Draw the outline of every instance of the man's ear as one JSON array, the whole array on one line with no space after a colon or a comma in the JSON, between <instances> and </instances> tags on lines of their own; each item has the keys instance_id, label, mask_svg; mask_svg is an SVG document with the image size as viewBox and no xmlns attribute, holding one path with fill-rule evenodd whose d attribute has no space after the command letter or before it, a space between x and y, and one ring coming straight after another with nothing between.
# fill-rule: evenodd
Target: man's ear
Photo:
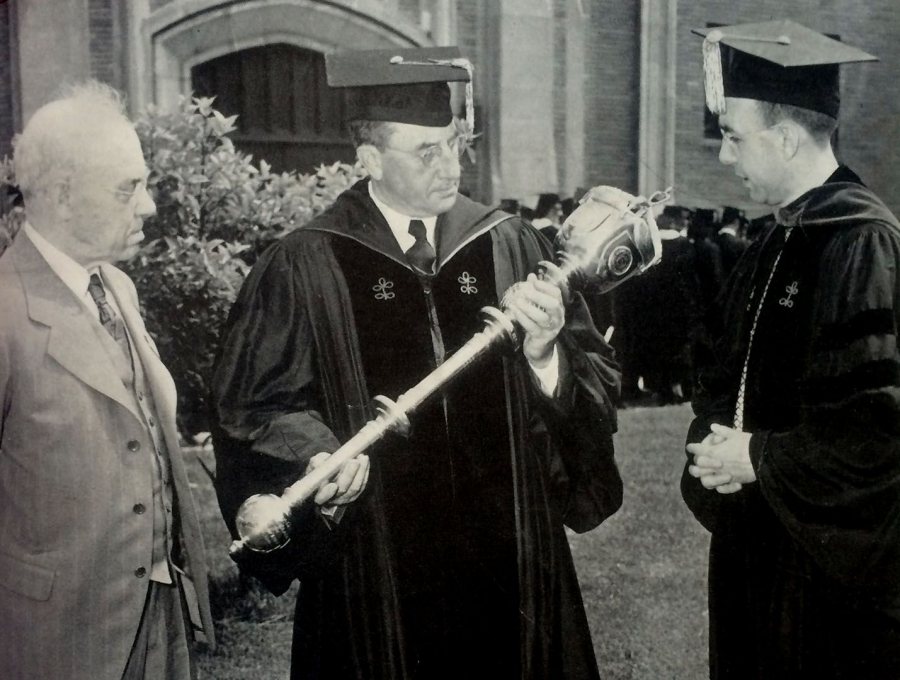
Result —
<instances>
[{"instance_id":1,"label":"man's ear","mask_svg":"<svg viewBox=\"0 0 900 680\"><path fill-rule=\"evenodd\" d=\"M381 153L373 144L363 144L357 148L357 157L364 168L372 179L376 181L380 181L383 175L382 158Z\"/></svg>"},{"instance_id":2,"label":"man's ear","mask_svg":"<svg viewBox=\"0 0 900 680\"><path fill-rule=\"evenodd\" d=\"M805 132L795 121L784 120L776 125L781 136L781 150L784 157L787 160L793 159L797 154L800 147L802 136Z\"/></svg>"},{"instance_id":3,"label":"man's ear","mask_svg":"<svg viewBox=\"0 0 900 680\"><path fill-rule=\"evenodd\" d=\"M59 218L64 220L70 216L71 212L71 205L72 191L70 179L67 177L53 182L48 191L49 199Z\"/></svg>"}]
</instances>

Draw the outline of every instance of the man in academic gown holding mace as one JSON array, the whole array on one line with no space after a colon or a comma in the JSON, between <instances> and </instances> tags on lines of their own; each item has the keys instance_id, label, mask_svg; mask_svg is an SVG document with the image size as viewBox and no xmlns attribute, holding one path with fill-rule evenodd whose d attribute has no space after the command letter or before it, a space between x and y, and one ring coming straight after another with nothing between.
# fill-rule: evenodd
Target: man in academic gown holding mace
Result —
<instances>
[{"instance_id":1,"label":"man in academic gown holding mace","mask_svg":"<svg viewBox=\"0 0 900 680\"><path fill-rule=\"evenodd\" d=\"M838 63L873 60L872 56L786 20L703 30L708 104L718 116L723 138L719 159L741 178L755 201L774 207L777 223L754 242L737 265L725 293L725 315L713 358L700 369L682 491L697 519L712 532L709 573L711 678L900 679L900 358L896 340L900 321L900 229L896 218L851 169L837 162L831 143L838 117Z\"/></svg>"},{"instance_id":2,"label":"man in academic gown holding mace","mask_svg":"<svg viewBox=\"0 0 900 680\"><path fill-rule=\"evenodd\" d=\"M547 244L527 223L459 196L461 128L451 115L449 81L469 81L469 71L455 48L339 53L326 57L329 84L347 88L351 136L369 177L343 193L329 210L267 251L252 270L230 316L214 381L218 494L224 515L233 529L237 506L252 493L278 492L316 466L374 416L369 399L377 394L394 397L413 386L483 327L478 310L497 303L510 284L527 279L522 297L508 308L523 330L522 349L512 355L490 354L414 414L410 438L390 435L368 455L351 460L295 519L291 543L273 552L244 559L243 567L280 593L297 577L301 582L295 621L293 678L594 678L598 676L590 635L564 529L590 530L620 507L622 486L613 458L614 402L619 376L609 347L594 329L580 295L565 306L557 287L529 275L540 260L552 259Z\"/></svg>"}]
</instances>

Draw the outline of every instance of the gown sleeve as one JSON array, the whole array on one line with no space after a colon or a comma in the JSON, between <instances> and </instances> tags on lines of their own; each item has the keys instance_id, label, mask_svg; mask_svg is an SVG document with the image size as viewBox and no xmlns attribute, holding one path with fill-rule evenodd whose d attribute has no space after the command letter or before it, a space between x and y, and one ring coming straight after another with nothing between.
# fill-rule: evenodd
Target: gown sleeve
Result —
<instances>
[{"instance_id":1,"label":"gown sleeve","mask_svg":"<svg viewBox=\"0 0 900 680\"><path fill-rule=\"evenodd\" d=\"M740 338L747 336L742 314L765 239L761 238L750 246L735 268L715 306L705 318L708 333L700 334L704 338L710 337L716 340L695 343L693 350L695 378L692 401L695 417L689 428L686 443L700 442L708 435L712 423L732 426L736 397L744 350ZM687 454L680 485L683 499L700 524L710 532L715 532L720 514L738 506L759 502L758 493L754 486L746 486L738 493L725 495L710 491L688 473L688 467L692 462L692 456Z\"/></svg>"},{"instance_id":2,"label":"gown sleeve","mask_svg":"<svg viewBox=\"0 0 900 680\"><path fill-rule=\"evenodd\" d=\"M621 374L612 349L595 327L583 297L576 293L566 308L566 322L558 338L560 357L560 377L556 394L552 397L545 396L532 379L531 398L538 418L531 424L533 441L545 434L547 456L554 497L566 526L578 532L588 531L616 512L622 503L623 485L614 457L613 435L616 430L616 403L621 383ZM552 260L550 244L531 226L514 219L501 226L507 237L500 240L494 257L498 272L498 290L504 290L514 281L523 279L542 260ZM530 375L526 360L519 352L518 358L521 371Z\"/></svg>"},{"instance_id":3,"label":"gown sleeve","mask_svg":"<svg viewBox=\"0 0 900 680\"><path fill-rule=\"evenodd\" d=\"M800 423L790 431L755 434L751 442L751 454L762 495L789 532L830 576L851 586L862 588L884 603L885 596L900 604L900 383L900 357L897 346L897 334L900 323L900 234L884 224L870 223L837 235L824 250L813 320L813 335L803 385L803 408Z\"/></svg>"},{"instance_id":4,"label":"gown sleeve","mask_svg":"<svg viewBox=\"0 0 900 680\"><path fill-rule=\"evenodd\" d=\"M617 428L615 401L618 397L621 377L613 350L595 328L583 298L579 295L568 308L566 326L559 339L566 366L560 380L560 394L555 400L548 400L540 411L554 442L557 458L556 480L562 490L563 522L576 532L589 531L620 509L623 498L623 483L614 458L613 435Z\"/></svg>"},{"instance_id":5,"label":"gown sleeve","mask_svg":"<svg viewBox=\"0 0 900 680\"><path fill-rule=\"evenodd\" d=\"M216 456L216 489L223 516L234 537L236 510L248 496L259 493L279 494L304 474L309 459L320 451L334 451L340 443L320 414L315 370L313 337L300 276L290 250L280 242L263 254L247 278L229 315L212 381L213 428ZM295 576L321 562L335 538L329 525L310 507L292 521L296 532L287 548L265 555L255 555L240 565L275 592L285 590Z\"/></svg>"}]
</instances>

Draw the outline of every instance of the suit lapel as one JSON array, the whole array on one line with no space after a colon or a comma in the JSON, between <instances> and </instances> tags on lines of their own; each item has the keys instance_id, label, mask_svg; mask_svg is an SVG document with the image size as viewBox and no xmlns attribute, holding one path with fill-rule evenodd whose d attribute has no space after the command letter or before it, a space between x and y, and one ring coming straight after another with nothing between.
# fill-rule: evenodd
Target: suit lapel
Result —
<instances>
[{"instance_id":1,"label":"suit lapel","mask_svg":"<svg viewBox=\"0 0 900 680\"><path fill-rule=\"evenodd\" d=\"M97 320L93 318L82 303L56 274L27 237L17 238L10 251L14 255L17 269L21 277L29 316L34 321L50 328L47 354L77 378L97 391L120 404L137 416L124 384L110 365L111 360L97 334L106 332Z\"/></svg>"}]
</instances>

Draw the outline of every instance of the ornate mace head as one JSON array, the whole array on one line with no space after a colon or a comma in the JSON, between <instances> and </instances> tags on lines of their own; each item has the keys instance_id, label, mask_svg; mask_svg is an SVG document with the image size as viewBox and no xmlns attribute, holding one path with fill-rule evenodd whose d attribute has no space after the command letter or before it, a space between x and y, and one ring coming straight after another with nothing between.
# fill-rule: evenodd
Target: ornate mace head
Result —
<instances>
[{"instance_id":1,"label":"ornate mace head","mask_svg":"<svg viewBox=\"0 0 900 680\"><path fill-rule=\"evenodd\" d=\"M564 280L571 282L573 278L583 277L585 284L602 293L609 291L631 277L642 273L661 259L662 252L661 239L650 208L671 198L671 190L657 192L648 199L634 196L611 186L598 186L589 190L581 200L578 208L566 219L555 241L560 261L559 266Z\"/></svg>"}]
</instances>

